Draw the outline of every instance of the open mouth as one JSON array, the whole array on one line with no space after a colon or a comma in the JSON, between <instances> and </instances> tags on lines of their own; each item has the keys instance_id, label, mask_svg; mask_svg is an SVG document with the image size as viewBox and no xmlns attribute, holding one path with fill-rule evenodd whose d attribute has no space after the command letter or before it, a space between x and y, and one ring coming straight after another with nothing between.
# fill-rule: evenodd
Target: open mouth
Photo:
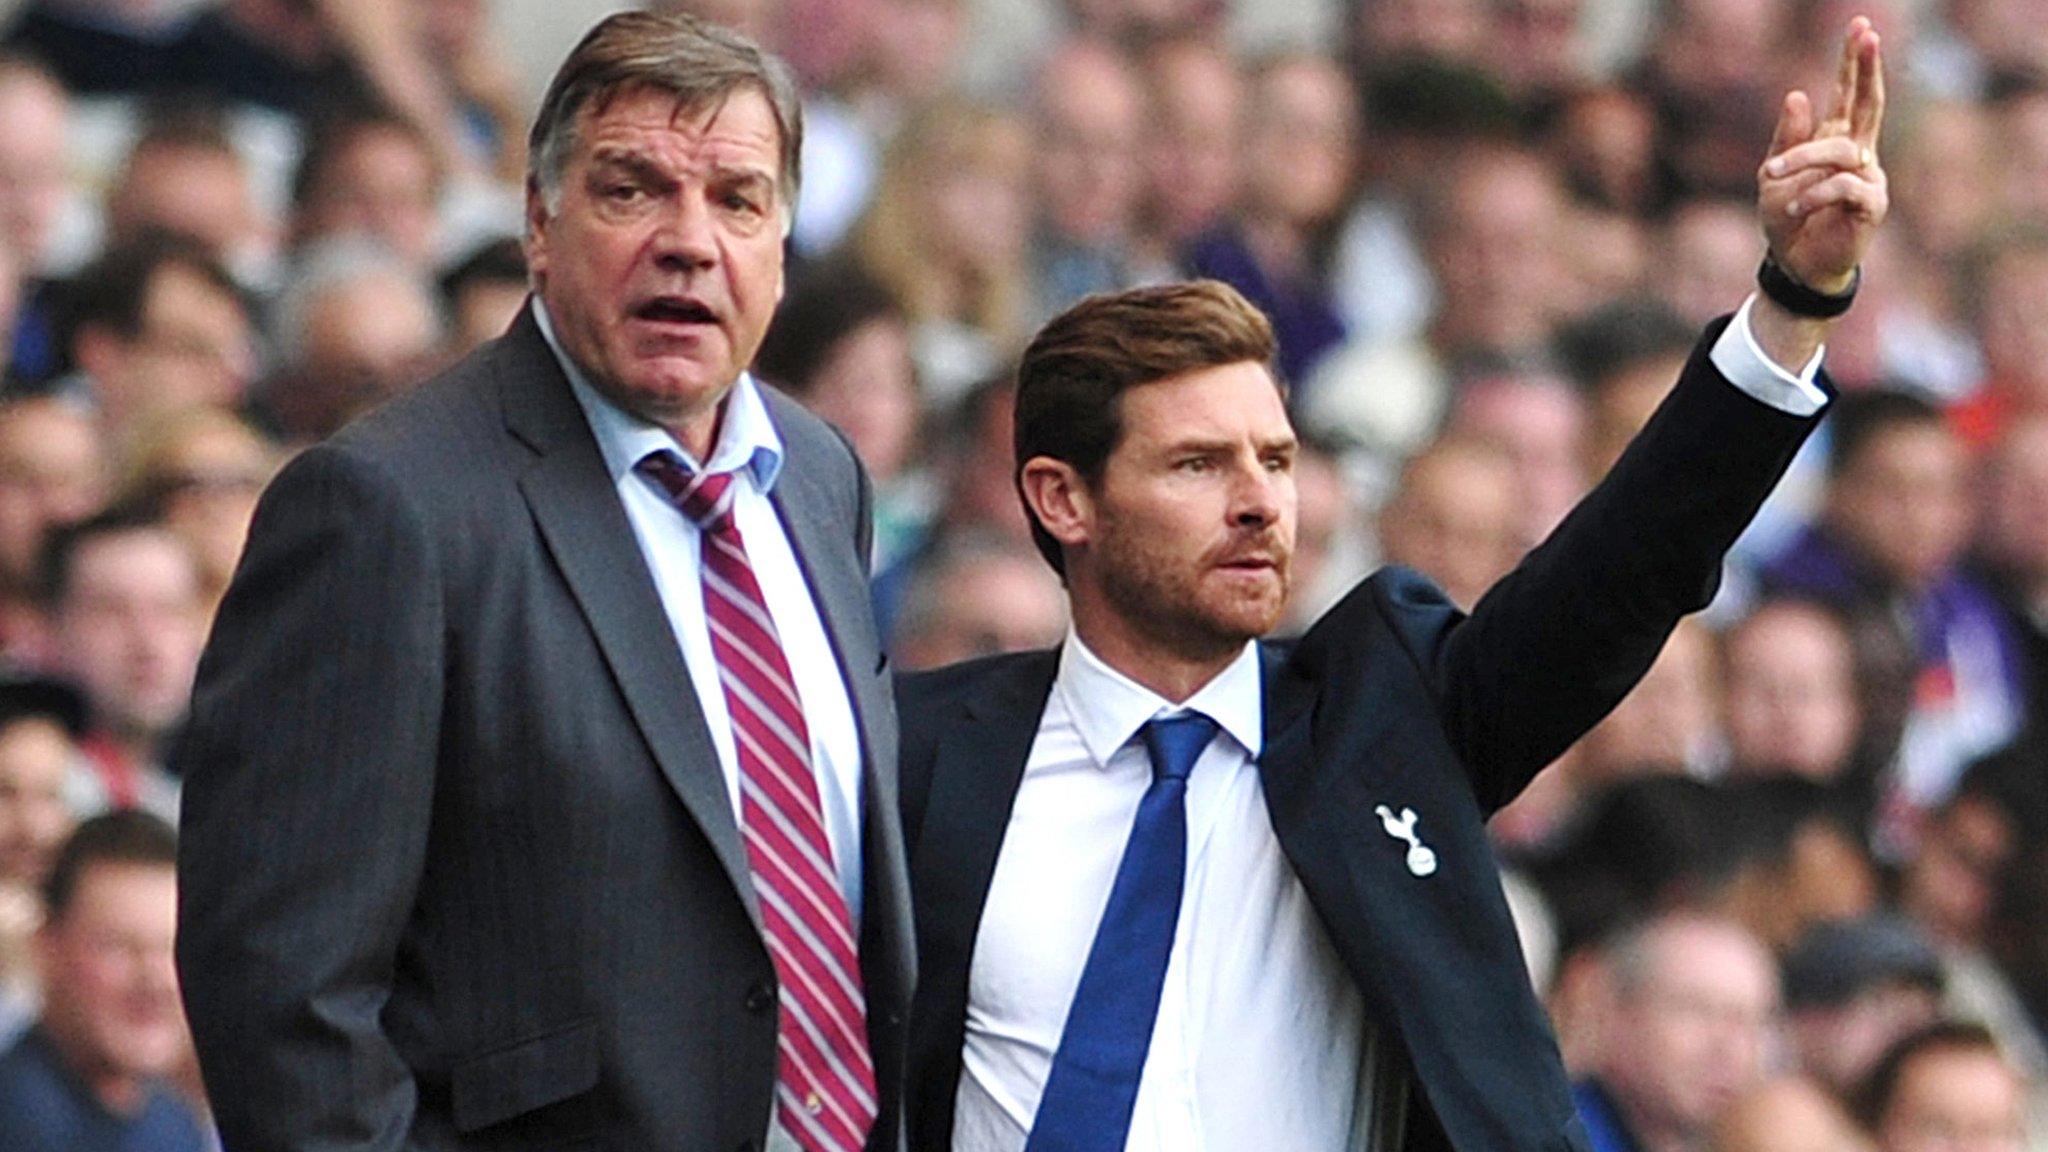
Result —
<instances>
[{"instance_id":1,"label":"open mouth","mask_svg":"<svg viewBox=\"0 0 2048 1152\"><path fill-rule=\"evenodd\" d=\"M637 319L664 324L709 324L717 322L716 314L706 305L692 298L673 296L662 296L645 301L633 309L632 315Z\"/></svg>"}]
</instances>

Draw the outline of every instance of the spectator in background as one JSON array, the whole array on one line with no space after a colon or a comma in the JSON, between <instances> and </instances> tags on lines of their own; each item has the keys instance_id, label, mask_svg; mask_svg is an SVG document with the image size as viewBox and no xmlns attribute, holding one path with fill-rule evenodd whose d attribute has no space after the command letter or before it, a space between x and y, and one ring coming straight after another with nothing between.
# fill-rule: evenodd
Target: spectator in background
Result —
<instances>
[{"instance_id":1,"label":"spectator in background","mask_svg":"<svg viewBox=\"0 0 2048 1152\"><path fill-rule=\"evenodd\" d=\"M1280 379L1308 392L1317 365L1344 342L1348 332L1335 295L1332 273L1345 212L1357 173L1356 138L1361 124L1352 85L1336 61L1322 55L1299 53L1274 57L1255 70L1249 82L1240 204L1222 229L1193 242L1183 260L1190 273L1231 283L1271 319L1279 342L1276 365Z\"/></svg>"},{"instance_id":2,"label":"spectator in background","mask_svg":"<svg viewBox=\"0 0 2048 1152\"><path fill-rule=\"evenodd\" d=\"M1035 77L1030 98L1036 139L1036 229L1031 245L1034 319L1046 319L1087 295L1129 287L1134 281L1132 248L1142 188L1139 154L1141 128L1146 114L1144 89L1129 58L1106 42L1076 36L1054 48Z\"/></svg>"},{"instance_id":3,"label":"spectator in background","mask_svg":"<svg viewBox=\"0 0 2048 1152\"><path fill-rule=\"evenodd\" d=\"M209 615L224 593L244 547L259 495L281 464L279 453L267 438L236 414L218 408L195 408L171 413L142 427L127 447L114 501L115 505L146 508L183 539L199 563L202 600Z\"/></svg>"},{"instance_id":4,"label":"spectator in background","mask_svg":"<svg viewBox=\"0 0 2048 1152\"><path fill-rule=\"evenodd\" d=\"M1028 543L1000 536L965 532L950 539L922 560L908 587L895 624L893 649L898 670L914 671L1000 653L1044 648L1057 644L1067 628L1066 602L1059 582Z\"/></svg>"},{"instance_id":5,"label":"spectator in background","mask_svg":"<svg viewBox=\"0 0 2048 1152\"><path fill-rule=\"evenodd\" d=\"M21 286L19 312L13 331L3 338L11 341L10 370L17 377L42 380L58 371L60 354L53 329L43 278L49 275L58 225L67 203L66 140L69 97L50 71L20 56L0 55L0 123L7 127L0 135L0 243L9 253Z\"/></svg>"},{"instance_id":6,"label":"spectator in background","mask_svg":"<svg viewBox=\"0 0 2048 1152\"><path fill-rule=\"evenodd\" d=\"M491 0L423 0L414 27L420 51L451 109L454 146L463 165L502 181L519 182L525 169L524 80L518 76L491 29Z\"/></svg>"},{"instance_id":7,"label":"spectator in background","mask_svg":"<svg viewBox=\"0 0 2048 1152\"><path fill-rule=\"evenodd\" d=\"M1613 998L1612 1027L1606 1032L1593 1077L1581 1083L1576 1095L1595 1152L1707 1152L1715 1118L1737 1097L1760 1083L1779 998L1777 970L1769 953L1747 931L1731 921L1673 911L1625 933L1606 950Z\"/></svg>"},{"instance_id":8,"label":"spectator in background","mask_svg":"<svg viewBox=\"0 0 2048 1152\"><path fill-rule=\"evenodd\" d=\"M530 293L525 257L518 239L505 238L481 244L440 278L441 300L453 334L448 354L458 358L488 340L505 333Z\"/></svg>"},{"instance_id":9,"label":"spectator in background","mask_svg":"<svg viewBox=\"0 0 2048 1152\"><path fill-rule=\"evenodd\" d=\"M1349 7L1353 70L1369 75L1381 66L1408 58L1420 57L1474 64L1483 58L1490 35L1491 6L1483 0L1354 0Z\"/></svg>"},{"instance_id":10,"label":"spectator in background","mask_svg":"<svg viewBox=\"0 0 2048 1152\"><path fill-rule=\"evenodd\" d=\"M1965 269L1965 307L1984 362L1985 377L1976 390L1950 413L1957 429L1969 447L1981 449L1996 443L2007 427L2026 415L2048 414L2048 216L2040 221L2021 223L1991 233L1973 251Z\"/></svg>"},{"instance_id":11,"label":"spectator in background","mask_svg":"<svg viewBox=\"0 0 2048 1152\"><path fill-rule=\"evenodd\" d=\"M41 997L40 982L29 955L33 936L43 923L42 890L58 851L74 827L82 766L78 744L86 722L86 702L78 690L66 682L48 678L16 675L0 679L0 1051L5 1051L34 1017Z\"/></svg>"},{"instance_id":12,"label":"spectator in background","mask_svg":"<svg viewBox=\"0 0 2048 1152\"><path fill-rule=\"evenodd\" d=\"M1753 210L1744 202L1732 199L1701 197L1679 202L1668 215L1658 249L1663 258L1663 269L1655 288L1676 313L1689 324L1701 323L1724 310L1730 292L1744 293L1753 285L1755 274Z\"/></svg>"},{"instance_id":13,"label":"spectator in background","mask_svg":"<svg viewBox=\"0 0 2048 1152\"><path fill-rule=\"evenodd\" d=\"M2048 832L2048 783L2028 749L2016 748L1971 766L1948 801L1932 815L1919 851L1898 876L1896 905L1926 931L1941 958L1945 988L1944 1009L1952 1017L1984 1023L2013 1062L2032 1080L2037 1114L2048 1119L2048 1040L2029 1011L2017 982L2026 972L2007 969L1994 954L1995 945L2021 942L2039 921L2039 908L2018 869L2034 866L2037 846ZM2011 904L2010 894L2018 894L2020 909L2016 920L2002 904Z\"/></svg>"},{"instance_id":14,"label":"spectator in background","mask_svg":"<svg viewBox=\"0 0 2048 1152\"><path fill-rule=\"evenodd\" d=\"M1291 562L1289 601L1278 630L1282 635L1298 635L1337 603L1355 584L1369 573L1372 556L1363 535L1358 495L1338 452L1329 444L1310 436L1300 442L1294 464L1297 510L1294 550Z\"/></svg>"},{"instance_id":15,"label":"spectator in background","mask_svg":"<svg viewBox=\"0 0 2048 1152\"><path fill-rule=\"evenodd\" d=\"M1625 86L1601 84L1580 87L1563 94L1548 131L1547 149L1556 159L1565 183L1578 203L1643 218L1652 210L1658 190L1655 156L1657 129L1654 111L1640 94Z\"/></svg>"},{"instance_id":16,"label":"spectator in background","mask_svg":"<svg viewBox=\"0 0 2048 1152\"><path fill-rule=\"evenodd\" d=\"M1514 466L1519 502L1517 525L1520 549L1526 550L1547 535L1592 484L1584 468L1587 417L1585 401L1577 390L1554 375L1538 371L1509 371L1472 378L1461 386L1447 426L1450 432L1498 447Z\"/></svg>"},{"instance_id":17,"label":"spectator in background","mask_svg":"<svg viewBox=\"0 0 2048 1152\"><path fill-rule=\"evenodd\" d=\"M44 547L52 531L86 518L102 506L107 486L102 434L91 415L56 397L32 396L0 401L0 655L32 665L49 661L49 639L40 586Z\"/></svg>"},{"instance_id":18,"label":"spectator in background","mask_svg":"<svg viewBox=\"0 0 2048 1152\"><path fill-rule=\"evenodd\" d=\"M1866 1125L1876 1134L1880 1152L1941 1152L1948 1149L1967 1149L1971 1152L2020 1152L2024 1147L2023 1084L1988 1032L1976 1024L1940 1021L1900 1040L1883 1056L1860 1094L1859 1111Z\"/></svg>"},{"instance_id":19,"label":"spectator in background","mask_svg":"<svg viewBox=\"0 0 2048 1152\"><path fill-rule=\"evenodd\" d=\"M1718 782L1713 786L1723 802L1723 835L1732 842L1723 850L1733 861L1730 883L1712 897L1711 907L1725 911L1746 925L1775 955L1785 956L1816 926L1868 916L1880 909L1881 883L1856 814L1826 787L1795 777L1781 776Z\"/></svg>"},{"instance_id":20,"label":"spectator in background","mask_svg":"<svg viewBox=\"0 0 2048 1152\"><path fill-rule=\"evenodd\" d=\"M196 242L212 259L235 274L237 281L252 290L270 287L276 274L276 228L257 205L249 167L231 140L220 110L201 105L183 104L163 107L147 117L106 199L107 244L117 248L143 241L154 233L172 233Z\"/></svg>"},{"instance_id":21,"label":"spectator in background","mask_svg":"<svg viewBox=\"0 0 2048 1152\"><path fill-rule=\"evenodd\" d=\"M1985 94L1996 73L2034 66L2048 57L2048 32L2027 0L1940 0L1926 7L1926 19L1931 26L1920 42L1920 52L1914 68L1936 91L1953 98L1975 99Z\"/></svg>"},{"instance_id":22,"label":"spectator in background","mask_svg":"<svg viewBox=\"0 0 2048 1152\"><path fill-rule=\"evenodd\" d=\"M1419 228L1438 294L1429 343L1455 376L1477 365L1544 364L1551 326L1560 320L1556 291L1563 275L1558 248L1562 238L1565 200L1554 169L1538 153L1499 146L1460 157L1445 174L1437 196L1423 205ZM1746 216L1745 251L1754 252L1754 220ZM1745 286L1721 300L1741 299Z\"/></svg>"},{"instance_id":23,"label":"spectator in background","mask_svg":"<svg viewBox=\"0 0 2048 1152\"><path fill-rule=\"evenodd\" d=\"M1890 1048L1903 1037L1934 1022L1940 1015L1943 989L1941 964L1930 943L1914 924L1896 916L1884 915L1816 924L1801 937L1784 961L1787 1027L1798 1065L1842 1099L1849 1098Z\"/></svg>"},{"instance_id":24,"label":"spectator in background","mask_svg":"<svg viewBox=\"0 0 2048 1152\"><path fill-rule=\"evenodd\" d=\"M416 31L417 6L392 0L220 0L198 12L173 47L172 82L224 106L251 105L283 113L303 125L335 111L373 103L395 109L429 135L439 162L452 165L460 154L454 143L456 111L425 53L425 43Z\"/></svg>"},{"instance_id":25,"label":"spectator in background","mask_svg":"<svg viewBox=\"0 0 2048 1152\"><path fill-rule=\"evenodd\" d=\"M1977 560L2026 656L2027 678L2026 715L2036 728L2048 724L2048 412L2023 418L2008 426L1986 460L1981 489Z\"/></svg>"},{"instance_id":26,"label":"spectator in background","mask_svg":"<svg viewBox=\"0 0 2048 1152\"><path fill-rule=\"evenodd\" d=\"M778 386L847 436L876 486L874 537L871 563L876 571L887 567L904 555L922 531L931 500L917 473L920 444L920 393L912 359L909 321L900 304L879 284L851 264L831 264L801 275L784 299L756 357L754 369L760 378Z\"/></svg>"},{"instance_id":27,"label":"spectator in background","mask_svg":"<svg viewBox=\"0 0 2048 1152\"><path fill-rule=\"evenodd\" d=\"M148 0L30 0L15 11L3 38L9 51L28 54L47 62L68 89L83 96L132 93L140 87L165 77L170 61L171 45L189 7Z\"/></svg>"},{"instance_id":28,"label":"spectator in background","mask_svg":"<svg viewBox=\"0 0 2048 1152\"><path fill-rule=\"evenodd\" d=\"M919 395L911 357L907 316L886 289L853 266L827 266L801 277L786 297L756 358L755 371L768 382L777 385L846 434L874 480L885 488L904 474L913 461L917 446Z\"/></svg>"},{"instance_id":29,"label":"spectator in background","mask_svg":"<svg viewBox=\"0 0 2048 1152\"><path fill-rule=\"evenodd\" d=\"M350 237L374 239L422 273L435 267L440 256L438 212L442 180L439 160L427 135L412 122L392 111L367 107L337 112L313 124L292 183L291 247L302 253L326 241Z\"/></svg>"},{"instance_id":30,"label":"spectator in background","mask_svg":"<svg viewBox=\"0 0 2048 1152\"><path fill-rule=\"evenodd\" d=\"M1148 279L1167 279L1184 249L1200 236L1223 225L1237 203L1244 175L1242 150L1245 134L1246 80L1229 50L1209 40L1185 35L1149 47L1141 61L1152 125L1140 141L1143 184L1133 251L1138 276Z\"/></svg>"},{"instance_id":31,"label":"spectator in background","mask_svg":"<svg viewBox=\"0 0 2048 1152\"><path fill-rule=\"evenodd\" d=\"M1978 104L1954 100L1930 100L1911 110L1902 120L1894 161L1888 164L1903 226L1896 234L1908 242L1934 275L1953 270L1994 219L2000 209L1996 131L1986 110Z\"/></svg>"},{"instance_id":32,"label":"spectator in background","mask_svg":"<svg viewBox=\"0 0 2048 1152\"><path fill-rule=\"evenodd\" d=\"M1822 784L1841 783L1851 768L1861 739L1862 713L1853 646L1842 620L1817 602L1783 599L1766 602L1727 632L1722 640L1724 726L1730 772L1741 775L1790 774Z\"/></svg>"},{"instance_id":33,"label":"spectator in background","mask_svg":"<svg viewBox=\"0 0 2048 1152\"><path fill-rule=\"evenodd\" d=\"M1792 7L1777 0L1675 0L1660 7L1640 82L1649 93L1659 116L1660 165L1670 190L1678 196L1718 195L1747 200L1754 178L1754 141L1768 138L1779 109L1778 77L1793 73L1786 54Z\"/></svg>"},{"instance_id":34,"label":"spectator in background","mask_svg":"<svg viewBox=\"0 0 2048 1152\"><path fill-rule=\"evenodd\" d=\"M1993 75L1987 94L1998 140L1999 184L2004 213L2011 218L2037 225L2048 223L2048 70L2043 69L2044 56L2037 56L2018 67ZM2027 15L2028 21L2039 22L2038 12ZM2027 39L2041 40L2038 32Z\"/></svg>"},{"instance_id":35,"label":"spectator in background","mask_svg":"<svg viewBox=\"0 0 2048 1152\"><path fill-rule=\"evenodd\" d=\"M1719 1114L1710 1146L1713 1152L1874 1152L1873 1147L1838 1100L1808 1077L1792 1074L1769 1080L1740 1095Z\"/></svg>"},{"instance_id":36,"label":"spectator in background","mask_svg":"<svg viewBox=\"0 0 2048 1152\"><path fill-rule=\"evenodd\" d=\"M1220 38L1225 7L1207 0L1060 0L1060 6L1077 34L1106 43L1122 45L1138 44L1167 35L1192 31L1208 38Z\"/></svg>"},{"instance_id":37,"label":"spectator in background","mask_svg":"<svg viewBox=\"0 0 2048 1152\"><path fill-rule=\"evenodd\" d=\"M262 421L285 442L302 444L323 439L362 412L402 392L425 377L444 354L445 334L436 289L414 264L372 239L348 236L303 252L273 311L278 370L259 387L256 406Z\"/></svg>"},{"instance_id":38,"label":"spectator in background","mask_svg":"<svg viewBox=\"0 0 2048 1152\"><path fill-rule=\"evenodd\" d=\"M94 408L109 444L115 444L154 414L196 405L234 407L242 403L255 372L254 334L245 302L228 271L194 241L159 234L107 252L67 287L60 328L63 344L77 372L57 385L59 391Z\"/></svg>"},{"instance_id":39,"label":"spectator in background","mask_svg":"<svg viewBox=\"0 0 2048 1152\"><path fill-rule=\"evenodd\" d=\"M1281 344L1276 365L1280 378L1309 393L1320 387L1314 369L1348 337L1333 274L1352 186L1358 175L1358 109L1351 82L1333 60L1310 52L1276 56L1252 73L1245 119L1245 159L1237 209L1224 229L1195 241L1183 257L1189 272L1233 285L1270 318Z\"/></svg>"},{"instance_id":40,"label":"spectator in background","mask_svg":"<svg viewBox=\"0 0 2048 1152\"><path fill-rule=\"evenodd\" d=\"M172 956L176 902L176 835L168 824L145 813L125 812L100 816L79 826L57 858L46 887L47 920L35 939L45 997L37 1024L0 1059L0 1131L6 1131L11 1152L201 1152L207 1144L195 1115L163 1083L190 1051Z\"/></svg>"},{"instance_id":41,"label":"spectator in background","mask_svg":"<svg viewBox=\"0 0 2048 1152\"><path fill-rule=\"evenodd\" d=\"M1619 299L1574 321L1559 333L1557 342L1560 361L1587 397L1586 475L1604 476L1665 397L1690 351L1694 329L1682 317L1653 299Z\"/></svg>"},{"instance_id":42,"label":"spectator in background","mask_svg":"<svg viewBox=\"0 0 2048 1152\"><path fill-rule=\"evenodd\" d=\"M1513 464L1504 452L1485 442L1446 436L1409 461L1395 489L1378 514L1378 540L1383 561L1410 566L1435 581L1456 604L1469 611L1483 593L1515 564L1523 553L1521 494Z\"/></svg>"},{"instance_id":43,"label":"spectator in background","mask_svg":"<svg viewBox=\"0 0 2048 1152\"><path fill-rule=\"evenodd\" d=\"M118 508L62 530L51 539L45 564L48 602L57 661L89 694L94 728L83 743L113 807L142 807L169 817L176 809L176 784L163 769L166 742L186 715L206 626L206 607L198 562L184 540L156 519Z\"/></svg>"},{"instance_id":44,"label":"spectator in background","mask_svg":"<svg viewBox=\"0 0 2048 1152\"><path fill-rule=\"evenodd\" d=\"M1599 788L1630 776L1648 773L1702 773L1718 761L1720 682L1711 635L1696 618L1680 622L1649 671L1616 708L1581 740L1570 772L1582 787Z\"/></svg>"},{"instance_id":45,"label":"spectator in background","mask_svg":"<svg viewBox=\"0 0 2048 1152\"><path fill-rule=\"evenodd\" d=\"M1823 518L1761 574L1766 593L1802 595L1829 605L1863 627L1887 629L1911 657L1912 691L1897 756L1881 786L1880 844L1891 855L1911 851L1921 816L1944 799L1969 761L2001 746L2018 733L2022 707L2020 655L2005 620L1988 592L1957 565L1970 530L1962 445L1933 406L1903 393L1877 392L1846 395L1830 418L1834 436Z\"/></svg>"},{"instance_id":46,"label":"spectator in background","mask_svg":"<svg viewBox=\"0 0 2048 1152\"><path fill-rule=\"evenodd\" d=\"M1586 70L1579 35L1583 20L1583 0L1502 0L1494 6L1494 24L1488 47L1490 68L1519 100L1530 103L1553 100L1585 78ZM1823 42L1832 41L1832 28L1820 34Z\"/></svg>"},{"instance_id":47,"label":"spectator in background","mask_svg":"<svg viewBox=\"0 0 2048 1152\"><path fill-rule=\"evenodd\" d=\"M916 116L891 145L876 197L850 242L853 257L901 303L912 320L913 352L920 380L941 405L959 399L971 386L997 373L1025 335L1030 285L1025 263L1031 209L1028 188L1030 135L1018 117L993 107L945 100Z\"/></svg>"}]
</instances>

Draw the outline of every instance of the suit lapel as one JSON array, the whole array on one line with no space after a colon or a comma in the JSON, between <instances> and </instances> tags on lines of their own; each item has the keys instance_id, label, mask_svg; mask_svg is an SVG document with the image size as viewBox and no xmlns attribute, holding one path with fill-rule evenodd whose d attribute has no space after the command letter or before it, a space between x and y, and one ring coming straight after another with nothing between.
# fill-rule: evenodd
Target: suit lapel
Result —
<instances>
[{"instance_id":1,"label":"suit lapel","mask_svg":"<svg viewBox=\"0 0 2048 1152\"><path fill-rule=\"evenodd\" d=\"M520 478L520 485L541 534L609 665L630 712L662 774L706 836L758 930L760 915L741 837L715 751L686 669L665 621L666 615L615 489L583 415L529 312L523 312L503 346L499 369L507 428L540 456Z\"/></svg>"},{"instance_id":2,"label":"suit lapel","mask_svg":"<svg viewBox=\"0 0 2048 1152\"><path fill-rule=\"evenodd\" d=\"M924 913L918 922L921 968L927 979L943 983L949 992L957 981L960 1011L964 1016L966 975L1000 849L1058 663L1057 649L1016 659L964 700L953 714L941 719L923 825L912 853L912 884Z\"/></svg>"},{"instance_id":3,"label":"suit lapel","mask_svg":"<svg viewBox=\"0 0 2048 1152\"><path fill-rule=\"evenodd\" d=\"M765 387L761 393L781 433L788 456L771 496L832 647L859 726L862 752L862 817L864 874L863 957L885 958L896 994L906 999L914 970L907 936L896 938L911 921L911 895L905 875L893 862L903 859L902 833L897 814L897 738L894 707L880 663L881 650L872 625L867 576L845 538L850 526L832 513L851 504L846 493L830 489L823 469L805 466L809 435L784 416L785 398Z\"/></svg>"}]
</instances>

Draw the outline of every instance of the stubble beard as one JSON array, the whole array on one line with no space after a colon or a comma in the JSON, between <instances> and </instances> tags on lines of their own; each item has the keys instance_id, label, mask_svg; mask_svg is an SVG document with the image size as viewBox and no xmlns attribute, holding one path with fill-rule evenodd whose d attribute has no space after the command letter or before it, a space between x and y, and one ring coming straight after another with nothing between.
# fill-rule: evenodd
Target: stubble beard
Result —
<instances>
[{"instance_id":1,"label":"stubble beard","mask_svg":"<svg viewBox=\"0 0 2048 1152\"><path fill-rule=\"evenodd\" d=\"M1206 557L1190 561L1167 556L1143 547L1141 531L1121 531L1106 521L1102 538L1099 581L1105 601L1136 635L1181 659L1205 661L1229 656L1277 626L1288 600L1287 554L1276 547L1281 556L1277 585L1249 595L1228 595L1211 584L1212 570Z\"/></svg>"}]
</instances>

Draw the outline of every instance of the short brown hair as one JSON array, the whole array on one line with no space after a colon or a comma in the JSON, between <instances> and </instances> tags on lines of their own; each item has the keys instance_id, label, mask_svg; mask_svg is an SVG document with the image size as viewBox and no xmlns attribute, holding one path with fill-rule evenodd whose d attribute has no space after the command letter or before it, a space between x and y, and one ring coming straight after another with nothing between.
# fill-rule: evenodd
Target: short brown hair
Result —
<instances>
[{"instance_id":1,"label":"short brown hair","mask_svg":"<svg viewBox=\"0 0 2048 1152\"><path fill-rule=\"evenodd\" d=\"M1231 286L1211 279L1090 296L1047 323L1027 347L1019 364L1015 411L1015 476L1020 493L1023 464L1038 456L1063 461L1093 485L1122 436L1121 397L1128 389L1202 369L1246 362L1258 363L1274 374L1275 336L1266 316ZM1057 572L1065 574L1060 545L1042 528L1026 503L1034 544Z\"/></svg>"},{"instance_id":2,"label":"short brown hair","mask_svg":"<svg viewBox=\"0 0 2048 1152\"><path fill-rule=\"evenodd\" d=\"M565 59L546 92L530 134L528 178L552 205L576 140L579 114L588 106L599 110L628 88L651 88L671 94L684 112L710 108L739 90L755 89L767 100L780 131L780 188L785 214L793 209L800 180L801 113L796 84L786 64L745 37L724 27L686 15L631 11L612 14L592 28Z\"/></svg>"},{"instance_id":3,"label":"short brown hair","mask_svg":"<svg viewBox=\"0 0 2048 1152\"><path fill-rule=\"evenodd\" d=\"M173 827L163 819L141 810L127 809L107 813L88 819L79 825L58 852L43 886L47 921L60 922L67 913L83 877L91 868L103 865L176 868L178 837Z\"/></svg>"}]
</instances>

